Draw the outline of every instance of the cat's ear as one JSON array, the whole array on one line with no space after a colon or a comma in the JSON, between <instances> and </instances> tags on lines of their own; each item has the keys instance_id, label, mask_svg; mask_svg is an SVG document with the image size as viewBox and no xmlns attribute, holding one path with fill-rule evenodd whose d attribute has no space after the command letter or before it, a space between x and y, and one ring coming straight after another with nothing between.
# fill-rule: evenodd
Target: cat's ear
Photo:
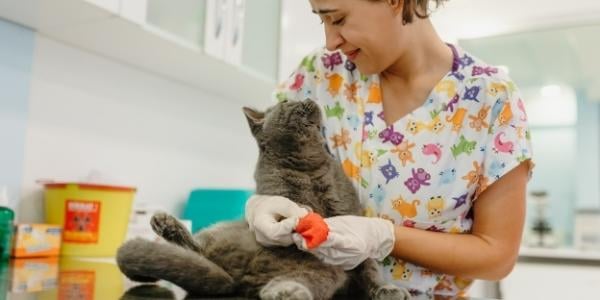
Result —
<instances>
[{"instance_id":1,"label":"cat's ear","mask_svg":"<svg viewBox=\"0 0 600 300\"><path fill-rule=\"evenodd\" d=\"M264 118L265 114L262 112L257 111L251 108L245 107L243 107L243 111L245 115L252 133L252 134L256 136L262 130L262 126L264 122Z\"/></svg>"},{"instance_id":2,"label":"cat's ear","mask_svg":"<svg viewBox=\"0 0 600 300\"><path fill-rule=\"evenodd\" d=\"M303 109L306 115L308 121L313 124L317 125L321 123L321 115L320 110L317 103L311 99L307 99L302 102Z\"/></svg>"}]
</instances>

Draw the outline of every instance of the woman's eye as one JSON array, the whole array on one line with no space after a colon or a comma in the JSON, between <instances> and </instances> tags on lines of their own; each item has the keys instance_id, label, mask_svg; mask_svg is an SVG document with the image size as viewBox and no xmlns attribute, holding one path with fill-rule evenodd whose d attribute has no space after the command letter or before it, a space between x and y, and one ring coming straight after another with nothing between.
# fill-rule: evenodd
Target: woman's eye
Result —
<instances>
[{"instance_id":1,"label":"woman's eye","mask_svg":"<svg viewBox=\"0 0 600 300\"><path fill-rule=\"evenodd\" d=\"M342 18L341 18L337 20L332 22L333 25L342 25L345 19L343 16Z\"/></svg>"}]
</instances>

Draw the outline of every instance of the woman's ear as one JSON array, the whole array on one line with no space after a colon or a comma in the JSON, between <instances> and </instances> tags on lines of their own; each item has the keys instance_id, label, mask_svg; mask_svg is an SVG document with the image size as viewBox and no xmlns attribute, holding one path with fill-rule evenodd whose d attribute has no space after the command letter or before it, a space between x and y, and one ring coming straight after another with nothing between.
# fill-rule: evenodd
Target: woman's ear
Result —
<instances>
[{"instance_id":1,"label":"woman's ear","mask_svg":"<svg viewBox=\"0 0 600 300\"><path fill-rule=\"evenodd\" d=\"M386 0L388 4L395 14L400 14L401 16L403 12L404 2L406 0ZM407 0L409 1L411 0Z\"/></svg>"},{"instance_id":2,"label":"woman's ear","mask_svg":"<svg viewBox=\"0 0 600 300\"><path fill-rule=\"evenodd\" d=\"M255 137L256 136L262 131L262 126L264 122L264 113L255 110L247 107L243 107L243 111L245 115L252 133Z\"/></svg>"}]
</instances>

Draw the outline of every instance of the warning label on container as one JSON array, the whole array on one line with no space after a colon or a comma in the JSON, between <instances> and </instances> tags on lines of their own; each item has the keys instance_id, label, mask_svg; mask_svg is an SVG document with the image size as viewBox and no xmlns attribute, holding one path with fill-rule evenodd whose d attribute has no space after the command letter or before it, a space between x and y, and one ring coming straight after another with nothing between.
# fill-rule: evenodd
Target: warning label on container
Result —
<instances>
[{"instance_id":1,"label":"warning label on container","mask_svg":"<svg viewBox=\"0 0 600 300\"><path fill-rule=\"evenodd\" d=\"M97 201L67 200L65 204L65 216L63 234L63 241L67 242L82 243L97 243L99 228L101 203Z\"/></svg>"}]
</instances>

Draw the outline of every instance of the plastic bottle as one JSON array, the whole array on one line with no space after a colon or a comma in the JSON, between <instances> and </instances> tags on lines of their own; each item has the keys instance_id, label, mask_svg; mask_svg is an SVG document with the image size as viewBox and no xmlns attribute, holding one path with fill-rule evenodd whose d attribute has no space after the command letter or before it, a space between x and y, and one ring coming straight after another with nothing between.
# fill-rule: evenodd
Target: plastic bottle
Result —
<instances>
[{"instance_id":1,"label":"plastic bottle","mask_svg":"<svg viewBox=\"0 0 600 300\"><path fill-rule=\"evenodd\" d=\"M14 211L9 208L9 203L7 189L5 186L0 189L0 260L3 261L7 260L11 254L11 250L14 228Z\"/></svg>"}]
</instances>

